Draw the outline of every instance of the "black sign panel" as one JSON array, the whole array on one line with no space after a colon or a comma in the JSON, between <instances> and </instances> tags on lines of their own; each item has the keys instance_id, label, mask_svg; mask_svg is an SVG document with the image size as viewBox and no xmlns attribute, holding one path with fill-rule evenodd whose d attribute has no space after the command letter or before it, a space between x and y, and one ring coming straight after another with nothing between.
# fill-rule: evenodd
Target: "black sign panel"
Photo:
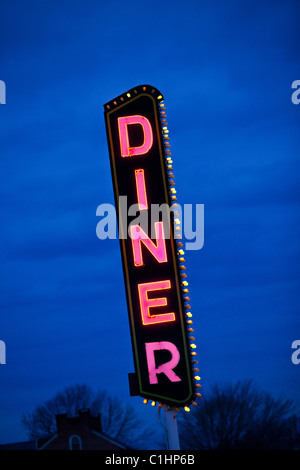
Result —
<instances>
[{"instance_id":1,"label":"black sign panel","mask_svg":"<svg viewBox=\"0 0 300 470\"><path fill-rule=\"evenodd\" d=\"M167 213L156 209L170 207L173 202L170 184L170 167L166 150L166 142L163 136L166 128L162 123L163 112L163 98L159 91L149 85L141 85L127 92L104 105L106 126L116 207L119 221L119 234L128 307L138 395L173 406L187 406L194 398L195 392L186 313L183 295L184 282L180 272L177 241L174 234L173 212L169 218L164 217Z\"/></svg>"}]
</instances>

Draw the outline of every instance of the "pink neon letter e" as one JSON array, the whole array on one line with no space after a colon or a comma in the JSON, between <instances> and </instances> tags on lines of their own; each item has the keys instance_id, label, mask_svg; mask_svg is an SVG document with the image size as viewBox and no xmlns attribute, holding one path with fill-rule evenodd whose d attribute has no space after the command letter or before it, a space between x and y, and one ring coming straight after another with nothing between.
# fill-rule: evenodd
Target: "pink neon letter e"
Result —
<instances>
[{"instance_id":1,"label":"pink neon letter e","mask_svg":"<svg viewBox=\"0 0 300 470\"><path fill-rule=\"evenodd\" d=\"M147 362L148 366L149 380L150 384L157 384L158 382L157 374L164 373L168 378L172 382L178 382L182 380L177 376L173 370L177 365L180 359L180 354L177 348L173 343L166 341L161 342L153 342L145 344L146 350ZM154 351L163 350L169 350L172 356L170 360L166 363L159 365L161 366L156 367L155 360Z\"/></svg>"},{"instance_id":2,"label":"pink neon letter e","mask_svg":"<svg viewBox=\"0 0 300 470\"><path fill-rule=\"evenodd\" d=\"M148 292L159 290L167 289L171 289L171 283L169 279L164 281L160 281L145 283L138 284L139 297L140 301L140 306L143 325L151 325L164 322L169 322L175 320L175 312L167 313L159 313L150 315L150 308L167 306L167 297L157 298L148 299Z\"/></svg>"}]
</instances>

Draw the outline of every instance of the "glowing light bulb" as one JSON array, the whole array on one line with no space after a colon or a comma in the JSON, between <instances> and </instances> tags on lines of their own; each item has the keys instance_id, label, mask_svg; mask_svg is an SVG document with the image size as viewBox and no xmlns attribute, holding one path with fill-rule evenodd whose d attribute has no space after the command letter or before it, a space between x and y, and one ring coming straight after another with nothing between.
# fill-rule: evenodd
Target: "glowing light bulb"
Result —
<instances>
[{"instance_id":1,"label":"glowing light bulb","mask_svg":"<svg viewBox=\"0 0 300 470\"><path fill-rule=\"evenodd\" d=\"M154 401L152 401L151 406L155 406L156 404L156 402Z\"/></svg>"},{"instance_id":2,"label":"glowing light bulb","mask_svg":"<svg viewBox=\"0 0 300 470\"><path fill-rule=\"evenodd\" d=\"M185 406L184 409L186 412L190 412L190 408L187 406Z\"/></svg>"}]
</instances>

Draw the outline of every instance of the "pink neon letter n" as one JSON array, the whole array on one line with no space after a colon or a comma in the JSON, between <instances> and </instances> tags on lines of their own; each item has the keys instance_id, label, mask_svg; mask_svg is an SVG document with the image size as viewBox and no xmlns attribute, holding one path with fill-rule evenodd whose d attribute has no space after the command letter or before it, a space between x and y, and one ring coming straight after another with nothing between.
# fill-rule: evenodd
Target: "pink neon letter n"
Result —
<instances>
[{"instance_id":1,"label":"pink neon letter n","mask_svg":"<svg viewBox=\"0 0 300 470\"><path fill-rule=\"evenodd\" d=\"M151 240L142 228L138 225L131 225L130 230L130 236L131 234L134 262L135 266L143 266L143 260L141 243L143 243L159 263L167 262L167 258L166 245L165 241L164 234L163 222L155 222L154 226L157 242L156 244Z\"/></svg>"}]
</instances>

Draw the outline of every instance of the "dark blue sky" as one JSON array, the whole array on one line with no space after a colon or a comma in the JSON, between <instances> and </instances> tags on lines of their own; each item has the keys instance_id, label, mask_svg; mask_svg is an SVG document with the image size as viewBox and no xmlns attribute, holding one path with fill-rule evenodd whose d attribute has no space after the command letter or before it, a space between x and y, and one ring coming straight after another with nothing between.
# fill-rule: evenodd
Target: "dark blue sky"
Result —
<instances>
[{"instance_id":1,"label":"dark blue sky","mask_svg":"<svg viewBox=\"0 0 300 470\"><path fill-rule=\"evenodd\" d=\"M289 1L180 1L54 1L50 2L2 0L0 4L1 29L0 77L7 85L6 105L0 107L1 171L1 283L0 338L7 346L7 364L0 367L0 443L27 439L19 423L21 413L32 409L68 385L86 383L95 389L102 388L132 404L159 428L155 410L142 404L142 399L129 397L127 373L134 371L118 240L99 240L96 236L96 207L102 203L114 203L102 104L138 84L148 83L158 88L165 97L179 203L205 204L205 243L203 249L185 254L204 394L211 383L253 378L259 386L275 395L282 394L298 400L300 367L291 362L291 343L300 337L299 319L300 297L300 170L299 135L300 107L291 103L292 82L300 78L299 1Z\"/></svg>"}]
</instances>

